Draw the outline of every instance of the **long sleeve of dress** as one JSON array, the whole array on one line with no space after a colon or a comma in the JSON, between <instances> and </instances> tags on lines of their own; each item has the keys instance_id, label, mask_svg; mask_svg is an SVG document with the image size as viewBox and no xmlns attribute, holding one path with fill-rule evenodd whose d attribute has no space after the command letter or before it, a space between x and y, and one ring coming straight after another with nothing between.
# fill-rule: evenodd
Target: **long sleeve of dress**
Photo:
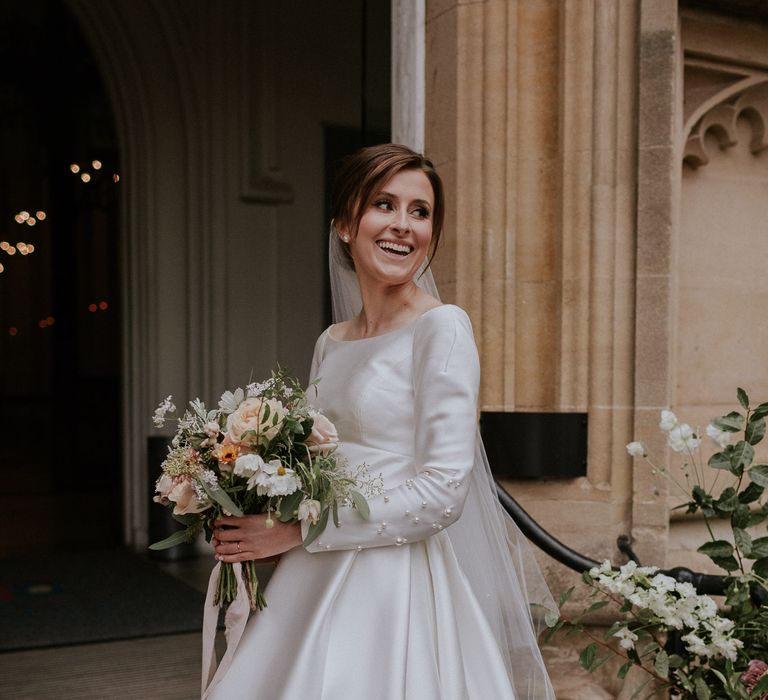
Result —
<instances>
[{"instance_id":1,"label":"long sleeve of dress","mask_svg":"<svg viewBox=\"0 0 768 700\"><path fill-rule=\"evenodd\" d=\"M305 548L311 552L398 545L425 539L453 523L460 516L475 455L479 362L469 319L461 309L451 306L424 315L417 323L414 331L412 367L415 432L413 477L384 491L369 500L370 518L366 521L352 508L340 508L341 527L337 528L330 523L320 537ZM322 350L322 335L315 353Z\"/></svg>"}]
</instances>

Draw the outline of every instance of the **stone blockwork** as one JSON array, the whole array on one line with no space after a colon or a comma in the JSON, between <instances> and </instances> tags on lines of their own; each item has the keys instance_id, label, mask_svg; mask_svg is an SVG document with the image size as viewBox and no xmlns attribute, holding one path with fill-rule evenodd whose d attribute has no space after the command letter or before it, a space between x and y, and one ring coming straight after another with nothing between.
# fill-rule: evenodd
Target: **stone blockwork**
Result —
<instances>
[{"instance_id":1,"label":"stone blockwork","mask_svg":"<svg viewBox=\"0 0 768 700\"><path fill-rule=\"evenodd\" d=\"M593 557L619 559L614 538L626 532L644 564L703 564L692 554L701 524L675 519L670 530L670 507L677 499L642 463L629 461L624 444L641 438L664 459L666 446L658 429L659 410L670 406L701 426L731 404L736 384L745 384L760 401L768 396L768 377L759 356L768 339L750 311L768 303L767 277L758 269L768 257L765 229L768 174L766 140L768 27L755 21L679 7L677 0L428 0L426 8L426 150L445 176L449 204L444 246L434 266L444 296L469 310L480 346L483 366L482 401L484 410L588 412L588 474L582 479L506 484L538 521L572 547ZM619 689L603 675L589 696L576 670L575 650L560 645L547 649L562 697L621 697L631 683ZM554 590L565 588L574 578L563 567L541 558Z\"/></svg>"}]
</instances>

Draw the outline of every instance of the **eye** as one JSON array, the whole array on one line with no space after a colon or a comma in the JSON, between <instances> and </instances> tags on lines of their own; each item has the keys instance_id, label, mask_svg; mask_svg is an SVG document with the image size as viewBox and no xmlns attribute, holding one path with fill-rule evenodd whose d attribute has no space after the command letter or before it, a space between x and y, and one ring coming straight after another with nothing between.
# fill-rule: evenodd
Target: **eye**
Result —
<instances>
[{"instance_id":1,"label":"eye","mask_svg":"<svg viewBox=\"0 0 768 700\"><path fill-rule=\"evenodd\" d=\"M418 207L412 211L413 213L420 218L424 219L428 219L430 216L430 210L425 207Z\"/></svg>"},{"instance_id":2,"label":"eye","mask_svg":"<svg viewBox=\"0 0 768 700\"><path fill-rule=\"evenodd\" d=\"M389 210L393 207L389 199L379 199L374 202L374 207L384 210Z\"/></svg>"}]
</instances>

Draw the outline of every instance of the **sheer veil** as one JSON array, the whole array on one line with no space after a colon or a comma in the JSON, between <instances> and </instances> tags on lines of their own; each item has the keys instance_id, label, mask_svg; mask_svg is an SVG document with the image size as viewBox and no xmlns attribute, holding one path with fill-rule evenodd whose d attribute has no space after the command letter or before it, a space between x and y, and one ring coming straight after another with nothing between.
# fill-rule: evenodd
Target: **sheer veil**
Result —
<instances>
[{"instance_id":1,"label":"sheer veil","mask_svg":"<svg viewBox=\"0 0 768 700\"><path fill-rule=\"evenodd\" d=\"M518 700L554 700L555 696L537 642L537 635L543 621L542 608L557 610L527 539L498 502L488 460L478 431L476 440L475 461L467 497L461 517L446 530L460 565L494 633L505 661ZM361 294L356 275L332 223L329 240L329 263L334 323L347 320L358 314L362 308ZM425 260L414 279L416 284L435 298L439 297L432 273Z\"/></svg>"}]
</instances>

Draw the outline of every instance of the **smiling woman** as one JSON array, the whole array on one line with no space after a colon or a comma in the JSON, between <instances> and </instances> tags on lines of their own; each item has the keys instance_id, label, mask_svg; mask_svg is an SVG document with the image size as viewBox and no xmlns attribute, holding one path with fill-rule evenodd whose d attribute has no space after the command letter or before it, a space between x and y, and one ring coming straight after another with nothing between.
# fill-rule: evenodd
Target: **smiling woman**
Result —
<instances>
[{"instance_id":1,"label":"smiling woman","mask_svg":"<svg viewBox=\"0 0 768 700\"><path fill-rule=\"evenodd\" d=\"M217 557L225 561L243 561L256 540L266 555L282 555L266 591L271 605L251 617L238 645L227 652L203 696L208 699L283 698L367 697L379 700L458 700L464 697L545 700L554 697L536 642L529 602L554 606L527 567L534 562L519 532L508 526L497 501L477 433L478 357L468 316L459 307L439 302L426 265L439 237L443 215L442 187L430 161L402 146L387 144L362 150L349 159L338 175L331 235L331 272L335 310L345 310L317 340L310 375L316 381L313 405L331 420L338 430L338 455L353 469L363 464L384 486L368 496L369 518L363 518L346 504L339 504L337 526L328 526L318 538L302 546L305 529L277 522L268 530L260 515L226 519L227 530L216 530ZM221 537L243 543L236 553ZM338 266L344 267L343 276L334 277Z\"/></svg>"}]
</instances>

